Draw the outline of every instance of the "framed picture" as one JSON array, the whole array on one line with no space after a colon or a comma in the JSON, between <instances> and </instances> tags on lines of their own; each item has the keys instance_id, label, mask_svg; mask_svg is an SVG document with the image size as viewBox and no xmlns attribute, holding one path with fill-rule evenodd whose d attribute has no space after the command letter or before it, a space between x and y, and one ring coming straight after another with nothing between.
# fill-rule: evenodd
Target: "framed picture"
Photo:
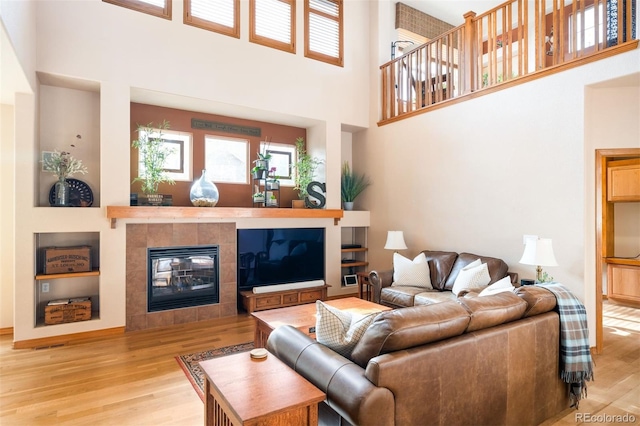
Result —
<instances>
[{"instance_id":1,"label":"framed picture","mask_svg":"<svg viewBox=\"0 0 640 426\"><path fill-rule=\"evenodd\" d=\"M45 163L46 161L50 161L52 156L55 153L52 151L42 151L41 158L41 171L46 172L48 171L45 168Z\"/></svg>"},{"instance_id":2,"label":"framed picture","mask_svg":"<svg viewBox=\"0 0 640 426\"><path fill-rule=\"evenodd\" d=\"M353 274L354 275L345 275L343 276L343 280L344 286L352 286L357 285L358 282L357 275Z\"/></svg>"}]
</instances>

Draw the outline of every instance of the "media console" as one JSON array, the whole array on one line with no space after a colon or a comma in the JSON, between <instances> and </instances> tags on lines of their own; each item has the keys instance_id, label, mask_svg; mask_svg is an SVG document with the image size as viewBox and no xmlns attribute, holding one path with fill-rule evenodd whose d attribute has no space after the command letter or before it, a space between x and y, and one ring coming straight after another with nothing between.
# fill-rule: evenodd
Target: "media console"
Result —
<instances>
[{"instance_id":1,"label":"media console","mask_svg":"<svg viewBox=\"0 0 640 426\"><path fill-rule=\"evenodd\" d=\"M239 292L241 297L243 308L250 314L256 311L292 306L315 302L317 300L327 300L327 290L330 286L326 284L321 286L293 289L264 293L255 293L249 290Z\"/></svg>"}]
</instances>

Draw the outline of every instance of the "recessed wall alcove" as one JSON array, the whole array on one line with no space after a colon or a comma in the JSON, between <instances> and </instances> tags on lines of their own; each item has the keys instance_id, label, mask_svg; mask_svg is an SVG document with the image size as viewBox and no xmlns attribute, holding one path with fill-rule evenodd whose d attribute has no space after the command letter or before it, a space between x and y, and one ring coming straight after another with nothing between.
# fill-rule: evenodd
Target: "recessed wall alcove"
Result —
<instances>
[{"instance_id":1,"label":"recessed wall alcove","mask_svg":"<svg viewBox=\"0 0 640 426\"><path fill-rule=\"evenodd\" d=\"M126 224L126 331L134 331L233 316L237 315L236 254L236 223L157 223L152 224ZM213 245L219 245L220 287L220 302L215 304L147 313L147 248L154 247Z\"/></svg>"}]
</instances>

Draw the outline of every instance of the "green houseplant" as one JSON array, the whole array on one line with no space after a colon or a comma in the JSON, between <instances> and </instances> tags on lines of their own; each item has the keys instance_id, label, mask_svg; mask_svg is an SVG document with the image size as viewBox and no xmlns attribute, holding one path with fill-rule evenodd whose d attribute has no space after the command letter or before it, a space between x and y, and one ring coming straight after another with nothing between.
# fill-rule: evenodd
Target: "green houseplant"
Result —
<instances>
[{"instance_id":1,"label":"green houseplant","mask_svg":"<svg viewBox=\"0 0 640 426\"><path fill-rule=\"evenodd\" d=\"M145 125L137 125L138 138L132 142L132 146L138 150L140 158L139 162L140 168L138 175L132 182L142 182L141 190L144 194L151 195L157 194L159 184L165 182L172 185L176 183L169 177L164 167L166 159L174 151L165 144L163 138L163 131L169 129L169 121L163 120L156 129L152 123Z\"/></svg>"},{"instance_id":2,"label":"green houseplant","mask_svg":"<svg viewBox=\"0 0 640 426\"><path fill-rule=\"evenodd\" d=\"M298 199L304 201L308 195L307 188L309 184L313 181L314 174L319 164L322 164L322 160L312 156L306 152L304 140L301 136L296 139L296 161L291 167L295 169L294 180L294 190L298 190Z\"/></svg>"},{"instance_id":3,"label":"green houseplant","mask_svg":"<svg viewBox=\"0 0 640 426\"><path fill-rule=\"evenodd\" d=\"M371 184L368 178L363 174L358 174L351 171L350 166L348 162L344 162L342 167L341 180L341 197L345 210L352 210L355 199Z\"/></svg>"}]
</instances>

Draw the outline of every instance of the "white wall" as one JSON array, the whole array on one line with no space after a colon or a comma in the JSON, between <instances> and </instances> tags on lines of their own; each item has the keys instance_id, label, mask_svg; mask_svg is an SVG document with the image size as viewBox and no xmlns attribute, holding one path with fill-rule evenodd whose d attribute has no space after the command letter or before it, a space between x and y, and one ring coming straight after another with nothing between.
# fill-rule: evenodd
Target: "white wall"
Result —
<instances>
[{"instance_id":1,"label":"white wall","mask_svg":"<svg viewBox=\"0 0 640 426\"><path fill-rule=\"evenodd\" d=\"M14 107L7 105L0 105L0 198L4 201L0 202L0 272L0 320L0 329L13 327L13 308L14 256L15 230L13 202L9 202L13 197L15 161L14 155Z\"/></svg>"},{"instance_id":2,"label":"white wall","mask_svg":"<svg viewBox=\"0 0 640 426\"><path fill-rule=\"evenodd\" d=\"M72 89L51 90L43 85L42 98L21 97L16 135L15 151L18 158L15 176L23 188L39 188L44 195L47 183L37 184L40 148L64 143L66 134L77 132L64 125L68 121L43 118L42 133L38 131L37 107L41 100L64 98L86 82L100 87L99 97L88 96L92 111L99 111L99 136L92 127L89 133L100 140L100 164L89 171L98 174L100 209L56 209L35 206L43 195L26 191L17 194L15 208L22 213L16 220L15 269L15 340L26 340L62 334L123 326L125 322L125 226L121 220L116 229L110 229L105 213L106 205L127 205L129 197L129 103L141 96L156 99L162 105L172 106L177 101L196 110L256 119L306 127L311 154L331 158L319 173L328 186L327 205L333 208L340 206L339 185L343 126L361 128L368 125L369 85L368 77L369 53L367 49L368 2L345 1L345 67L337 67L303 57L303 1L298 1L298 53L293 55L248 42L248 2L241 2L241 36L238 40L182 24L182 1L173 1L173 21L168 21L95 0L31 2L37 19L33 34L37 34L37 68L28 67L24 70L34 82L36 70L46 76L46 81L70 83ZM41 232L90 232L100 232L100 320L91 322L64 324L54 327L34 327L33 234ZM327 251L327 281L338 283L340 276L340 252ZM320 224L327 227L327 246L332 247L340 245L340 228L328 220ZM58 133L55 141L45 140L50 132ZM282 220L261 226L283 226ZM7 27L19 28L12 20Z\"/></svg>"},{"instance_id":3,"label":"white wall","mask_svg":"<svg viewBox=\"0 0 640 426\"><path fill-rule=\"evenodd\" d=\"M617 104L613 113L623 108L626 112L610 126L601 119L589 123L584 112L590 106L585 99L585 86L640 71L640 53L636 50L512 88L381 127L370 126L368 130L354 135L354 146L363 147L359 153L372 173L374 184L363 196L364 207L371 211L370 260L372 268L388 269L391 254L382 249L388 229L404 230L408 249L404 254L410 257L425 249L463 251L500 257L522 278L533 278L535 268L518 264L523 251L522 234L533 234L552 239L559 266L546 268L550 275L571 289L587 306L590 328L595 323L595 258L586 254L595 247L595 223L590 210L596 198L592 185L594 162L591 148L587 151L587 129L597 128L608 134L613 126L622 138L610 138L608 143L618 147L638 146L637 132L621 129L637 126L639 96L636 89L623 97L613 97L606 105ZM591 340L595 344L595 333L592 329ZM381 4L378 12L385 13ZM372 81L378 70L372 72Z\"/></svg>"}]
</instances>

